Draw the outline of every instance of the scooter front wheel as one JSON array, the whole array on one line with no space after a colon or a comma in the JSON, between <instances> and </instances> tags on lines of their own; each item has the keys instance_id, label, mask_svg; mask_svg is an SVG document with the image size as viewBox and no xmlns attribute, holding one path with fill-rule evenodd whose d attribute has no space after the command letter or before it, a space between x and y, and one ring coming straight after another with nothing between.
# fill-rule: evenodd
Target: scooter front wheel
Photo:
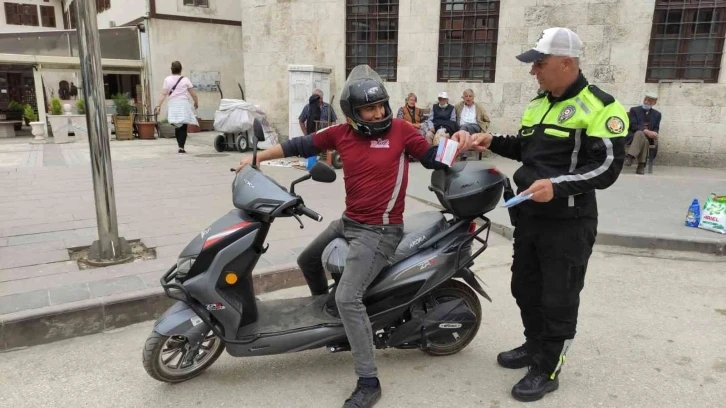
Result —
<instances>
[{"instance_id":1,"label":"scooter front wheel","mask_svg":"<svg viewBox=\"0 0 726 408\"><path fill-rule=\"evenodd\" d=\"M142 357L144 368L151 377L159 381L171 383L183 382L199 375L215 362L224 350L224 342L211 331L207 334L195 356L188 355L192 352L189 347L189 342L184 336L165 336L153 331L145 342Z\"/></svg>"}]
</instances>

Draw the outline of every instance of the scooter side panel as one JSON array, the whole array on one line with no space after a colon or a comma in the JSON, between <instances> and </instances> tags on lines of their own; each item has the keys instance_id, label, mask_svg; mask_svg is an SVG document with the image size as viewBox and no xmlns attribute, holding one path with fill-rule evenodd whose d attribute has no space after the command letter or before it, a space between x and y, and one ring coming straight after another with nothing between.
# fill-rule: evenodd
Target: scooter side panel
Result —
<instances>
[{"instance_id":1,"label":"scooter side panel","mask_svg":"<svg viewBox=\"0 0 726 408\"><path fill-rule=\"evenodd\" d=\"M233 337L237 332L242 318L241 312L237 311L234 306L217 293L216 286L220 279L221 274L225 272L225 266L247 251L251 249L259 231L255 230L220 251L215 257L207 271L184 282L185 287L195 299L215 317L223 327L225 335ZM259 258L260 254L255 254L247 270L232 271L237 273L241 281L245 281L246 274L251 274L254 267Z\"/></svg>"},{"instance_id":2,"label":"scooter side panel","mask_svg":"<svg viewBox=\"0 0 726 408\"><path fill-rule=\"evenodd\" d=\"M329 327L322 326L322 327L309 328L272 335L261 336L248 344L227 344L227 350L230 355L237 357L244 357L270 355L310 350L345 341L346 335L343 326Z\"/></svg>"},{"instance_id":3,"label":"scooter side panel","mask_svg":"<svg viewBox=\"0 0 726 408\"><path fill-rule=\"evenodd\" d=\"M449 248L465 239L468 235L465 229L460 232L455 232L444 239L436 248L432 247L415 254L383 271L379 277L371 286L366 293L366 299L373 299L383 297L395 291L402 286L411 284L415 282L426 282L425 286L429 286L434 276L443 276L447 279L451 277L446 274L454 275L456 253ZM435 277L433 280L440 281Z\"/></svg>"},{"instance_id":4,"label":"scooter side panel","mask_svg":"<svg viewBox=\"0 0 726 408\"><path fill-rule=\"evenodd\" d=\"M222 232L229 227L246 221L253 222L244 210L234 209L217 220L205 230L195 236L195 237L184 249L180 254L179 257L185 257L196 256L202 251L204 244L208 238L218 233Z\"/></svg>"}]
</instances>

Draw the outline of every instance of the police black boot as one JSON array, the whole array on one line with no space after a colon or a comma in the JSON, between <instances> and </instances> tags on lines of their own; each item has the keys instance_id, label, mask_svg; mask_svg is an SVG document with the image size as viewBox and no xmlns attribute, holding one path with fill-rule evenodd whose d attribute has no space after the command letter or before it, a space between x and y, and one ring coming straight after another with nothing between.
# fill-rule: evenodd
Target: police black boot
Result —
<instances>
[{"instance_id":1,"label":"police black boot","mask_svg":"<svg viewBox=\"0 0 726 408\"><path fill-rule=\"evenodd\" d=\"M512 389L511 394L516 400L524 402L530 402L540 400L548 393L557 390L559 386L559 380L557 376L554 380L550 380L550 375L535 365L530 367L528 372L523 379L518 382Z\"/></svg>"},{"instance_id":2,"label":"police black boot","mask_svg":"<svg viewBox=\"0 0 726 408\"><path fill-rule=\"evenodd\" d=\"M527 367L534 364L532 356L526 349L524 345L521 346L509 351L498 353L497 360L498 364L503 367L513 369L517 369Z\"/></svg>"},{"instance_id":3,"label":"police black boot","mask_svg":"<svg viewBox=\"0 0 726 408\"><path fill-rule=\"evenodd\" d=\"M343 408L366 408L373 407L380 399L382 395L382 391L380 383L378 379L374 377L375 378L359 378L356 388L348 399L344 403Z\"/></svg>"}]
</instances>

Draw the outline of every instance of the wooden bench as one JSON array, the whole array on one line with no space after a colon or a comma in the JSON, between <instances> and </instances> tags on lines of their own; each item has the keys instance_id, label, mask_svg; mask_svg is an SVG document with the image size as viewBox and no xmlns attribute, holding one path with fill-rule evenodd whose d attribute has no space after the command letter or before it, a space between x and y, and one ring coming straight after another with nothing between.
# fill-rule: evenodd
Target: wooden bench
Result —
<instances>
[{"instance_id":1,"label":"wooden bench","mask_svg":"<svg viewBox=\"0 0 726 408\"><path fill-rule=\"evenodd\" d=\"M9 121L0 121L0 138L11 138L16 136L15 129L15 125L22 124L22 121Z\"/></svg>"}]
</instances>

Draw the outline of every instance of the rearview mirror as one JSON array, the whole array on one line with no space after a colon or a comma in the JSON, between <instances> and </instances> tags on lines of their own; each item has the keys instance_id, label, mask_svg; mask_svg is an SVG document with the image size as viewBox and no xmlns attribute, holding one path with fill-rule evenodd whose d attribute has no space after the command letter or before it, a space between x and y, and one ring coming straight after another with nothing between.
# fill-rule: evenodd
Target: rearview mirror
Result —
<instances>
[{"instance_id":1,"label":"rearview mirror","mask_svg":"<svg viewBox=\"0 0 726 408\"><path fill-rule=\"evenodd\" d=\"M264 132L262 121L260 118L255 118L253 124L253 128L254 134L257 140L261 142L265 141L265 137Z\"/></svg>"},{"instance_id":2,"label":"rearview mirror","mask_svg":"<svg viewBox=\"0 0 726 408\"><path fill-rule=\"evenodd\" d=\"M326 183L333 183L336 179L337 175L333 167L324 162L318 161L313 166L310 170L309 173L314 181Z\"/></svg>"}]
</instances>

